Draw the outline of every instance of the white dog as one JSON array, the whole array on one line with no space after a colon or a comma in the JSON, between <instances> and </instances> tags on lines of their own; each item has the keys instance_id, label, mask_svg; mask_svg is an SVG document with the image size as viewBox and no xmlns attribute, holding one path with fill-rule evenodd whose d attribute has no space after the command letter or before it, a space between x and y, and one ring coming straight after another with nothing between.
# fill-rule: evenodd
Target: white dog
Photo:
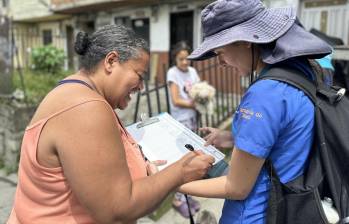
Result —
<instances>
[{"instance_id":1,"label":"white dog","mask_svg":"<svg viewBox=\"0 0 349 224\"><path fill-rule=\"evenodd\" d=\"M190 98L194 100L195 104L195 108L202 114L205 114L212 115L214 111L215 93L216 91L214 87L210 85L205 81L204 81L193 84L189 92L189 94Z\"/></svg>"}]
</instances>

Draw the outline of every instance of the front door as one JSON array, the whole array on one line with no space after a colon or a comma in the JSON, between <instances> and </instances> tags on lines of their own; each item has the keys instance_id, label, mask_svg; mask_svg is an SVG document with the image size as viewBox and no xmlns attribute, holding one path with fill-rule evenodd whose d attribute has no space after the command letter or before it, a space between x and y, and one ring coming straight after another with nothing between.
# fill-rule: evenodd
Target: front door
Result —
<instances>
[{"instance_id":1,"label":"front door","mask_svg":"<svg viewBox=\"0 0 349 224\"><path fill-rule=\"evenodd\" d=\"M170 46L173 50L173 46L180 41L185 41L192 49L193 45L193 11L187 11L189 12L172 13L170 19Z\"/></svg>"}]
</instances>

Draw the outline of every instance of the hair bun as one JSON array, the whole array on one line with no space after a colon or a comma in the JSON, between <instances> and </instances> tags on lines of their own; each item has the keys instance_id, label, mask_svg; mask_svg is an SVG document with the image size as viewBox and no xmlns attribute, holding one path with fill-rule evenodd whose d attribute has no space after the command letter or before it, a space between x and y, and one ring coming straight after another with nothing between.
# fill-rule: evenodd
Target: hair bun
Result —
<instances>
[{"instance_id":1,"label":"hair bun","mask_svg":"<svg viewBox=\"0 0 349 224\"><path fill-rule=\"evenodd\" d=\"M89 40L87 32L81 31L77 34L75 43L74 48L77 54L82 55L84 55L85 54L87 49L89 45Z\"/></svg>"}]
</instances>

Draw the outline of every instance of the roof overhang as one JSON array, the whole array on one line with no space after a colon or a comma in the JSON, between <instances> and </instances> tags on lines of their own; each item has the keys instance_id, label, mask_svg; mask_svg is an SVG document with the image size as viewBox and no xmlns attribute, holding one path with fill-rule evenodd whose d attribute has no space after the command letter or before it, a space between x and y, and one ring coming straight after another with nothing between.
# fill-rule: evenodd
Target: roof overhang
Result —
<instances>
[{"instance_id":1,"label":"roof overhang","mask_svg":"<svg viewBox=\"0 0 349 224\"><path fill-rule=\"evenodd\" d=\"M19 18L17 18L15 17L13 21L16 22L30 23L43 22L47 22L60 20L67 19L71 18L71 15L61 14L49 14L51 15L46 15L38 17Z\"/></svg>"},{"instance_id":2,"label":"roof overhang","mask_svg":"<svg viewBox=\"0 0 349 224\"><path fill-rule=\"evenodd\" d=\"M130 6L145 6L153 4L158 4L163 1L159 0L83 0L85 1L79 0L72 0L71 2L67 3L62 2L64 3L54 5L53 3L51 6L51 10L56 13L67 14L73 14L91 12L104 10L108 10L114 8Z\"/></svg>"}]
</instances>

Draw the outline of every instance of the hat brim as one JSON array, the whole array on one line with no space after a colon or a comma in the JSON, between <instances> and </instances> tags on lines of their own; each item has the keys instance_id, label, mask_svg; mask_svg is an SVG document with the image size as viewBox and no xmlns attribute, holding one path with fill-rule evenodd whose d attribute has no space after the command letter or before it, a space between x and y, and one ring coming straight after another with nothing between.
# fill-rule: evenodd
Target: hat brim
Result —
<instances>
[{"instance_id":1,"label":"hat brim","mask_svg":"<svg viewBox=\"0 0 349 224\"><path fill-rule=\"evenodd\" d=\"M188 59L193 60L204 60L216 56L216 55L213 51L214 49L239 41L244 41L254 43L260 43L260 44L272 42L287 32L294 23L296 19L296 14L294 8L273 8L269 9L264 10L256 16L242 23L221 31L205 38L198 48L193 51L188 57Z\"/></svg>"},{"instance_id":2,"label":"hat brim","mask_svg":"<svg viewBox=\"0 0 349 224\"><path fill-rule=\"evenodd\" d=\"M297 57L304 56L308 58L321 58L331 53L333 49L327 43L311 33L307 31L302 27L296 23L284 34L279 38L278 38L276 42L271 44L260 45L261 55L263 61L268 64L273 64L292 58Z\"/></svg>"}]
</instances>

